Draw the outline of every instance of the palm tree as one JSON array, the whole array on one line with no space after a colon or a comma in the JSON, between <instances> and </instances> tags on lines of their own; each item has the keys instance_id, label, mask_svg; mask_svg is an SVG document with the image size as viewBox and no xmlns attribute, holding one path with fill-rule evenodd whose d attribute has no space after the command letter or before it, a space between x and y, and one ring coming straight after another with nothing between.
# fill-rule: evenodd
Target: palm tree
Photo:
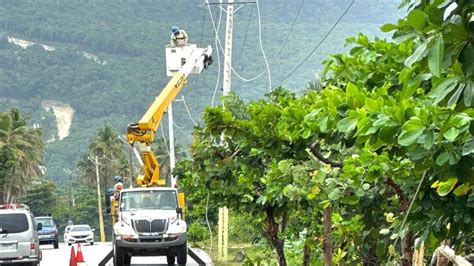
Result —
<instances>
[{"instance_id":1,"label":"palm tree","mask_svg":"<svg viewBox=\"0 0 474 266\"><path fill-rule=\"evenodd\" d=\"M106 190L108 188L108 184L107 180L113 176L118 175L120 166L126 156L122 143L118 137L118 134L108 125L106 125L100 129L95 137L89 146L88 152L79 163L78 166L82 171L82 179L91 186L95 184L95 165L89 158L89 156L97 156L99 160L99 169L101 173L102 185L101 183L102 190Z\"/></svg>"},{"instance_id":2,"label":"palm tree","mask_svg":"<svg viewBox=\"0 0 474 266\"><path fill-rule=\"evenodd\" d=\"M96 171L95 166L91 160L89 158L89 154L84 154L81 158L77 165L77 166L80 170L79 178L82 182L87 184L89 188L93 188L96 184Z\"/></svg>"},{"instance_id":3,"label":"palm tree","mask_svg":"<svg viewBox=\"0 0 474 266\"><path fill-rule=\"evenodd\" d=\"M17 201L20 197L24 196L29 186L35 178L43 176L40 167L43 159L45 146L42 137L42 133L41 129L35 129L27 126L27 119L22 117L18 109L12 109L9 111L0 114L0 146L4 151L8 150L15 155L14 165L10 165L9 173L1 180L3 184L2 191L4 191L2 201L9 203Z\"/></svg>"}]
</instances>

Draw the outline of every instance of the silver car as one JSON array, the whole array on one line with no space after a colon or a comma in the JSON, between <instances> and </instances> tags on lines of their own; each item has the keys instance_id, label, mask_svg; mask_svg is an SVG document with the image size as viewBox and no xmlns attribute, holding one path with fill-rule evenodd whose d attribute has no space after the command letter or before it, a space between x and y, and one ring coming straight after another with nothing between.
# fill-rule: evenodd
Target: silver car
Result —
<instances>
[{"instance_id":1,"label":"silver car","mask_svg":"<svg viewBox=\"0 0 474 266\"><path fill-rule=\"evenodd\" d=\"M0 264L26 264L34 266L39 265L41 260L41 252L39 248L39 242L37 230L37 227L34 221L34 217L27 206L23 204L5 204L0 206ZM41 229L42 225L38 223L38 228Z\"/></svg>"}]
</instances>

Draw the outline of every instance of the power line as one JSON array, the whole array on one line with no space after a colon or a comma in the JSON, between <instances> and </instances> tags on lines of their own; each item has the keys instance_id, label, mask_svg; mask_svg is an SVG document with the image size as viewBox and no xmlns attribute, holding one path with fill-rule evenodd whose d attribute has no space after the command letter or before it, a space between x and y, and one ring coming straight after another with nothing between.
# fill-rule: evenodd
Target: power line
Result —
<instances>
[{"instance_id":1,"label":"power line","mask_svg":"<svg viewBox=\"0 0 474 266\"><path fill-rule=\"evenodd\" d=\"M222 51L223 51L222 45L221 45L219 37L219 29L222 17L222 9L220 9L219 15L219 19L217 27L216 27L210 7L209 3L208 5L207 5L210 16L214 31L215 35L215 44L217 56L218 66L218 75L214 92L212 98L211 106L214 107L215 96L216 96L219 84L220 78L220 62L219 45Z\"/></svg>"},{"instance_id":2,"label":"power line","mask_svg":"<svg viewBox=\"0 0 474 266\"><path fill-rule=\"evenodd\" d=\"M200 42L200 47L202 47L203 42L204 28L205 22L205 18L206 10L205 5L203 5L203 9L202 24ZM199 79L199 75L198 74L195 81L194 92L192 99L191 105L191 109L194 109L195 99L196 101L198 83Z\"/></svg>"},{"instance_id":3,"label":"power line","mask_svg":"<svg viewBox=\"0 0 474 266\"><path fill-rule=\"evenodd\" d=\"M196 122L191 115L190 111L186 103L184 96L182 96L182 100L183 102L189 117L195 126L197 126L197 123Z\"/></svg>"},{"instance_id":4,"label":"power line","mask_svg":"<svg viewBox=\"0 0 474 266\"><path fill-rule=\"evenodd\" d=\"M313 49L304 59L300 64L287 75L284 79L279 82L278 86L279 86L288 78L292 75L305 63L307 59L313 55L313 54L321 45L327 38L332 32L336 26L337 26L347 13L352 6L356 0L352 0L343 13L338 19L335 23L325 35L321 40Z\"/></svg>"},{"instance_id":5,"label":"power line","mask_svg":"<svg viewBox=\"0 0 474 266\"><path fill-rule=\"evenodd\" d=\"M164 135L163 125L160 126L160 127L164 143L166 151L168 155L169 157L170 155L169 149L168 147L165 134ZM151 150L151 147L150 148Z\"/></svg>"},{"instance_id":6,"label":"power line","mask_svg":"<svg viewBox=\"0 0 474 266\"><path fill-rule=\"evenodd\" d=\"M258 25L259 42L261 50L265 63L268 75L269 90L271 93L272 89L271 78L271 73L267 59L265 53L263 46L262 40L261 27L261 16L260 12L259 1L258 0L254 0L256 1L258 18Z\"/></svg>"},{"instance_id":7,"label":"power line","mask_svg":"<svg viewBox=\"0 0 474 266\"><path fill-rule=\"evenodd\" d=\"M173 120L173 126L178 129L182 129L185 127L183 126L178 126Z\"/></svg>"},{"instance_id":8,"label":"power line","mask_svg":"<svg viewBox=\"0 0 474 266\"><path fill-rule=\"evenodd\" d=\"M297 19L302 9L304 2L304 0L302 0L299 6L297 13L294 18L292 22L292 24L289 30L283 43L281 44L279 49L275 55L272 59L269 64L270 68L274 62L280 55L283 48L286 44L293 29L295 25ZM244 82L248 82L253 81L261 77L266 71L264 71L252 78L245 78L240 75L233 67L232 69L233 73L240 79L244 81Z\"/></svg>"},{"instance_id":9,"label":"power line","mask_svg":"<svg viewBox=\"0 0 474 266\"><path fill-rule=\"evenodd\" d=\"M249 12L249 15L248 22L246 30L242 44L240 53L240 57L242 56L246 41L248 32L249 30L249 28L252 16L253 10L253 6L252 4Z\"/></svg>"}]
</instances>

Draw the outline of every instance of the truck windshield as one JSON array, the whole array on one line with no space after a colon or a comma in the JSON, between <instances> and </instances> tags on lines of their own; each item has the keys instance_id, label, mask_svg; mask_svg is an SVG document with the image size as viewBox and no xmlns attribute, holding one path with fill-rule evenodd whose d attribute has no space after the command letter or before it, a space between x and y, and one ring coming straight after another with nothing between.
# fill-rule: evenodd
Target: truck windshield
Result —
<instances>
[{"instance_id":1,"label":"truck windshield","mask_svg":"<svg viewBox=\"0 0 474 266\"><path fill-rule=\"evenodd\" d=\"M153 209L170 210L174 210L178 207L176 193L173 191L147 190L139 191L122 192L121 199L121 207L120 205L122 211L142 209Z\"/></svg>"},{"instance_id":2,"label":"truck windshield","mask_svg":"<svg viewBox=\"0 0 474 266\"><path fill-rule=\"evenodd\" d=\"M26 215L21 213L13 213L11 214L0 214L0 234L18 233L27 231L29 228L28 220Z\"/></svg>"}]
</instances>

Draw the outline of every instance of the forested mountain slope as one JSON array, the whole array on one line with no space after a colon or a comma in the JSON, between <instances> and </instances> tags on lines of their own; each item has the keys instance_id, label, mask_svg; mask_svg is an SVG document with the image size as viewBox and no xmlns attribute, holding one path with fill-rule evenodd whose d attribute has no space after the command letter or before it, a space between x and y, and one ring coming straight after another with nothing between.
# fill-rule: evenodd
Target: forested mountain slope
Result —
<instances>
[{"instance_id":1,"label":"forested mountain slope","mask_svg":"<svg viewBox=\"0 0 474 266\"><path fill-rule=\"evenodd\" d=\"M47 177L57 180L63 179L62 167L73 167L98 127L106 123L123 132L127 124L138 120L168 79L165 75L164 45L168 44L171 26L178 25L189 33L191 43L214 44L213 28L207 7L200 1L167 0L119 1L106 0L102 1L52 1L1 0L0 5L0 111L16 106L31 113L34 122L45 129L45 137L48 142L46 159ZM297 91L302 90L321 70L321 61L341 45L348 36L363 32L369 35L387 37L379 32L378 26L386 22L393 22L404 13L397 10L398 0L375 1L371 0L357 0L326 40L305 64L282 84ZM271 67L272 87L277 86L303 59L318 43L333 25L351 1L347 0L308 0L304 3L289 39L282 51ZM237 12L234 19L234 52L233 65L236 71L247 78L255 76L266 68L259 44L257 9L255 5L246 5ZM301 2L284 0L260 0L262 42L268 61L273 58L284 40ZM185 98L192 117L199 122L201 111L210 104L216 87L215 104L219 104L221 82L216 86L219 68L216 61L211 68L198 77L191 77L182 94ZM265 73L260 79L247 83L241 81L234 76L232 89L248 99L262 97L269 89L268 77ZM59 141L53 111L45 109L51 102L74 110L68 136ZM178 143L188 143L193 125L182 102L175 102L174 109L177 129L176 138ZM224 41L225 15L223 12L219 36ZM215 22L219 21L219 9L213 4L212 9Z\"/></svg>"}]
</instances>

